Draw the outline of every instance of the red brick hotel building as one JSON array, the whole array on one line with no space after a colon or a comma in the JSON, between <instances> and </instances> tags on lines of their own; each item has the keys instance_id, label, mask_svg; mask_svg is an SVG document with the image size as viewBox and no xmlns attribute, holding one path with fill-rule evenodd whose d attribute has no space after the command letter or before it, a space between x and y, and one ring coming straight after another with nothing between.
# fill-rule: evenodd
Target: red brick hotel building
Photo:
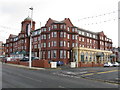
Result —
<instances>
[{"instance_id":1,"label":"red brick hotel building","mask_svg":"<svg viewBox=\"0 0 120 90\"><path fill-rule=\"evenodd\" d=\"M103 31L99 32L94 32L90 31L77 27L73 25L69 18L66 18L62 21L57 21L50 18L49 18L45 25L45 26L35 30L35 21L32 22L33 23L32 30L32 55L35 56L40 57L38 58L43 59L57 61L64 61L64 63L68 63L74 60L73 51L74 48L82 48L83 51L85 62L87 62L86 57L85 50L94 50L94 52L98 50L100 51L98 52L104 53L104 51L112 52L111 51L112 49L112 40L107 37L104 33ZM21 32L17 35L12 35L11 33L8 39L6 39L6 43L5 45L6 51L5 49L6 56L9 56L13 54L25 52L26 55L29 55L29 36L28 38L26 34L27 24L31 23L31 18L27 17L21 24ZM110 55L106 54L107 56L104 58L110 58ZM84 47L85 49L84 51L83 49Z\"/></svg>"}]
</instances>

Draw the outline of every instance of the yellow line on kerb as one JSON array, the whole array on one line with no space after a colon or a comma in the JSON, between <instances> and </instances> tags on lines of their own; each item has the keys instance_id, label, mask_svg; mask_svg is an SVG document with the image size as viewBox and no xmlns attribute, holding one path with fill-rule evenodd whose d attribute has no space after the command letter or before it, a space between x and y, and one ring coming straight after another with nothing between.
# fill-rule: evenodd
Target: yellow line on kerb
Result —
<instances>
[{"instance_id":1,"label":"yellow line on kerb","mask_svg":"<svg viewBox=\"0 0 120 90\"><path fill-rule=\"evenodd\" d=\"M120 71L120 70L112 70L112 71L100 72L96 73L98 74L107 73L113 72Z\"/></svg>"},{"instance_id":2,"label":"yellow line on kerb","mask_svg":"<svg viewBox=\"0 0 120 90\"><path fill-rule=\"evenodd\" d=\"M96 74L100 74L113 72L120 71L120 70L114 70L110 71L100 72L94 73L90 73L82 75L80 76L87 76Z\"/></svg>"}]
</instances>

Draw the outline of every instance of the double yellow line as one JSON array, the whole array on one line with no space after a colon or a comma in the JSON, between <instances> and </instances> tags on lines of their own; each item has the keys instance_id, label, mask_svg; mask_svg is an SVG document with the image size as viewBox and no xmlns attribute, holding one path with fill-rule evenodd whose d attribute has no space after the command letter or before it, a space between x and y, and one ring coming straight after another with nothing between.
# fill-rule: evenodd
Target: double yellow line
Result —
<instances>
[{"instance_id":1,"label":"double yellow line","mask_svg":"<svg viewBox=\"0 0 120 90\"><path fill-rule=\"evenodd\" d=\"M113 72L120 71L120 70L111 70L111 71L99 72L94 73L90 73L82 75L80 76L88 76L96 74L101 74Z\"/></svg>"}]
</instances>

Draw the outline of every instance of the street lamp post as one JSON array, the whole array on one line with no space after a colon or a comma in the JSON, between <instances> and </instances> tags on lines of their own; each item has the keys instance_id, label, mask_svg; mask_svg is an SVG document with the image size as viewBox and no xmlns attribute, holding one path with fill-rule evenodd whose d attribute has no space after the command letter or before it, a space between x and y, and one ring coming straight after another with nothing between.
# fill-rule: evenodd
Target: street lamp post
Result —
<instances>
[{"instance_id":1,"label":"street lamp post","mask_svg":"<svg viewBox=\"0 0 120 90\"><path fill-rule=\"evenodd\" d=\"M40 35L40 40L39 45L40 43L39 48L39 61L41 58L41 37ZM40 30L41 28L41 21L40 23Z\"/></svg>"},{"instance_id":2,"label":"street lamp post","mask_svg":"<svg viewBox=\"0 0 120 90\"><path fill-rule=\"evenodd\" d=\"M78 66L79 61L78 63L78 58L79 48L79 43L78 42L79 38L77 34L77 68Z\"/></svg>"},{"instance_id":3,"label":"street lamp post","mask_svg":"<svg viewBox=\"0 0 120 90\"><path fill-rule=\"evenodd\" d=\"M31 68L31 55L32 51L31 53L32 49L31 51L32 47L32 33L31 35L32 27L32 20L33 12L33 8L32 7L28 9L32 10L31 11L31 23L30 36L30 45L29 49L30 47L29 52L29 68Z\"/></svg>"}]
</instances>

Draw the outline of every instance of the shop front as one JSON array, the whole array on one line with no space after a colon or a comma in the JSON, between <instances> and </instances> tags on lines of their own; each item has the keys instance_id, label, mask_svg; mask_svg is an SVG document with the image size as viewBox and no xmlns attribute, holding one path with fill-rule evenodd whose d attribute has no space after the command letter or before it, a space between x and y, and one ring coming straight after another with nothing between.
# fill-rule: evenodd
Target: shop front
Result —
<instances>
[{"instance_id":1,"label":"shop front","mask_svg":"<svg viewBox=\"0 0 120 90\"><path fill-rule=\"evenodd\" d=\"M112 54L113 56L112 51L101 50L95 49L85 48L79 47L81 48L73 48L73 61L78 63L79 65L77 66L82 67L82 66L87 67L87 66L90 67L99 66L103 66L104 63L108 62L112 62L112 61L114 57L111 58L111 56Z\"/></svg>"}]
</instances>

